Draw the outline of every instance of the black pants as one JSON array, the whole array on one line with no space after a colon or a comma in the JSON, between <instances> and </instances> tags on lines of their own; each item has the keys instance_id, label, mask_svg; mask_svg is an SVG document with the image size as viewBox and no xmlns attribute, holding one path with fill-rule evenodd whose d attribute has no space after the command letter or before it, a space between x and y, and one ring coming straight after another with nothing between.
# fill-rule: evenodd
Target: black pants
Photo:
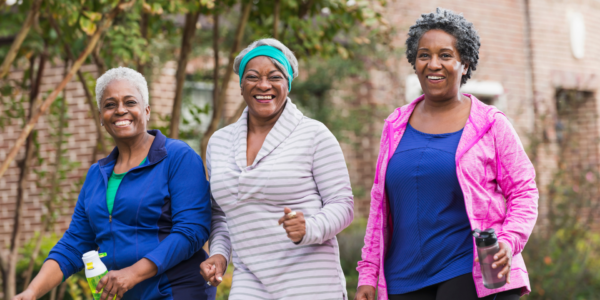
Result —
<instances>
[{"instance_id":1,"label":"black pants","mask_svg":"<svg viewBox=\"0 0 600 300\"><path fill-rule=\"evenodd\" d=\"M389 300L456 300L454 299L469 300L483 299L490 300L516 300L520 298L520 288L518 289L510 290L487 296L483 298L478 298L476 291L475 284L473 280L472 273L468 273L434 285L412 292L404 294L388 295Z\"/></svg>"}]
</instances>

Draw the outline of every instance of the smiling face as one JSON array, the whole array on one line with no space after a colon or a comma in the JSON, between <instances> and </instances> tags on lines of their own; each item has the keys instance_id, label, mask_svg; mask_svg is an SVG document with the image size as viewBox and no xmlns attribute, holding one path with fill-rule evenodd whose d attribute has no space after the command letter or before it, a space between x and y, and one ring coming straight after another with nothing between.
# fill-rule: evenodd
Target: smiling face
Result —
<instances>
[{"instance_id":1,"label":"smiling face","mask_svg":"<svg viewBox=\"0 0 600 300\"><path fill-rule=\"evenodd\" d=\"M146 126L150 116L150 107L145 105L140 92L127 80L114 80L107 85L101 98L100 113L101 121L109 134L116 140L129 139L137 137L146 133Z\"/></svg>"},{"instance_id":2,"label":"smiling face","mask_svg":"<svg viewBox=\"0 0 600 300\"><path fill-rule=\"evenodd\" d=\"M459 93L462 76L467 74L468 69L468 65L462 64L458 50L456 48L456 38L442 30L435 29L427 32L422 36L419 42L415 65L415 70L426 98L433 101L440 100L445 100L449 98L454 97Z\"/></svg>"},{"instance_id":3,"label":"smiling face","mask_svg":"<svg viewBox=\"0 0 600 300\"><path fill-rule=\"evenodd\" d=\"M277 116L283 109L288 93L288 85L286 77L271 61L268 57L259 56L250 60L246 65L242 80L241 93L248 106L250 114L261 119L268 119Z\"/></svg>"}]
</instances>

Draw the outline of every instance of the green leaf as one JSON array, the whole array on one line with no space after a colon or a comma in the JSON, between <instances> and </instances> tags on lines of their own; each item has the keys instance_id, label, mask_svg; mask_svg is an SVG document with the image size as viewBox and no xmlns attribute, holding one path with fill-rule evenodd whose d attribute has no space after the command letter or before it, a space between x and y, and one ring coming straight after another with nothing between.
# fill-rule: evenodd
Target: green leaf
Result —
<instances>
[{"instance_id":1,"label":"green leaf","mask_svg":"<svg viewBox=\"0 0 600 300\"><path fill-rule=\"evenodd\" d=\"M86 17L90 19L90 21L95 22L99 21L102 17L102 14L97 12L95 12L83 11L83 13Z\"/></svg>"},{"instance_id":2,"label":"green leaf","mask_svg":"<svg viewBox=\"0 0 600 300\"><path fill-rule=\"evenodd\" d=\"M86 34L90 36L94 34L97 28L96 24L86 18L81 18L79 21L80 27Z\"/></svg>"}]
</instances>

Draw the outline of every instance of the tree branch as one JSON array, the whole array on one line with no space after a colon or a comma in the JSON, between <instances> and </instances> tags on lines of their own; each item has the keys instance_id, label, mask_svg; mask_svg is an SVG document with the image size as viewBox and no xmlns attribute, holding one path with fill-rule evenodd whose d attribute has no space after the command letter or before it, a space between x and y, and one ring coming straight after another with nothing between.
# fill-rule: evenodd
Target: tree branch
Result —
<instances>
[{"instance_id":1,"label":"tree branch","mask_svg":"<svg viewBox=\"0 0 600 300\"><path fill-rule=\"evenodd\" d=\"M201 143L201 154L203 159L206 159L206 149L210 138L218 128L222 118L223 112L223 105L226 97L226 93L233 71L233 67L235 56L242 41L243 35L252 7L252 2L247 2L242 9L242 16L237 27L235 39L228 57L228 64L226 68L226 72L223 78L218 99L213 99L213 114L211 122L203 136Z\"/></svg>"},{"instance_id":2,"label":"tree branch","mask_svg":"<svg viewBox=\"0 0 600 300\"><path fill-rule=\"evenodd\" d=\"M8 73L13 62L17 55L19 49L21 45L25 39L31 27L34 23L38 16L42 1L43 0L34 0L25 22L17 35L8 52L0 68L0 79L3 79Z\"/></svg>"},{"instance_id":3,"label":"tree branch","mask_svg":"<svg viewBox=\"0 0 600 300\"><path fill-rule=\"evenodd\" d=\"M94 103L93 98L86 81L81 71L82 70L77 70L77 75L79 80L82 85L91 114L94 119L96 127L97 139L97 144L95 150L99 147L102 153L106 155L106 147L103 133L102 131L99 113L97 106ZM51 14L48 14L48 18L51 25L54 29L56 33L58 38L62 43L66 53L69 61L75 61L74 56L70 48L65 41L60 28ZM94 155L92 155L91 162L93 164L96 158L96 151L94 151Z\"/></svg>"},{"instance_id":4,"label":"tree branch","mask_svg":"<svg viewBox=\"0 0 600 300\"><path fill-rule=\"evenodd\" d=\"M181 112L183 93L183 88L185 80L187 64L189 59L189 55L196 30L196 26L200 13L199 11L186 14L185 18L184 33L183 31L182 41L176 74L176 89L173 104L170 123L170 138L177 139L179 136L179 125L181 117Z\"/></svg>"},{"instance_id":5,"label":"tree branch","mask_svg":"<svg viewBox=\"0 0 600 300\"><path fill-rule=\"evenodd\" d=\"M92 52L102 33L111 26L113 19L122 11L132 6L135 2L135 0L128 2L121 0L117 6L107 14L102 24L92 36L87 46L76 61L74 63L69 72L62 81L44 101L39 109L33 117L26 125L23 129L15 144L0 167L0 178L5 173L9 166L16 156L19 150L23 145L27 137L34 127L39 117L47 111L50 106L56 99L58 95L71 79L84 62L88 55Z\"/></svg>"}]
</instances>

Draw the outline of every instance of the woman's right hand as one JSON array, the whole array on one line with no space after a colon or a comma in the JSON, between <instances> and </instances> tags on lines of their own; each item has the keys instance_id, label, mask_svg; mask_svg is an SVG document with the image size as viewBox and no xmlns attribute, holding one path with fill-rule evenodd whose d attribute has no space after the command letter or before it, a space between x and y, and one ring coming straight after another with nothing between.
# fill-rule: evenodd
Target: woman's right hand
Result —
<instances>
[{"instance_id":1,"label":"woman's right hand","mask_svg":"<svg viewBox=\"0 0 600 300\"><path fill-rule=\"evenodd\" d=\"M212 256L200 264L200 273L206 281L210 283L210 285L217 287L222 281L222 275L226 272L227 268L227 259L222 255L218 254L213 256Z\"/></svg>"},{"instance_id":2,"label":"woman's right hand","mask_svg":"<svg viewBox=\"0 0 600 300\"><path fill-rule=\"evenodd\" d=\"M368 285L362 285L358 287L354 300L375 300L375 295L376 291L375 287Z\"/></svg>"},{"instance_id":3,"label":"woman's right hand","mask_svg":"<svg viewBox=\"0 0 600 300\"><path fill-rule=\"evenodd\" d=\"M36 294L35 292L29 289L28 289L10 299L12 300L35 300L37 299Z\"/></svg>"}]
</instances>

